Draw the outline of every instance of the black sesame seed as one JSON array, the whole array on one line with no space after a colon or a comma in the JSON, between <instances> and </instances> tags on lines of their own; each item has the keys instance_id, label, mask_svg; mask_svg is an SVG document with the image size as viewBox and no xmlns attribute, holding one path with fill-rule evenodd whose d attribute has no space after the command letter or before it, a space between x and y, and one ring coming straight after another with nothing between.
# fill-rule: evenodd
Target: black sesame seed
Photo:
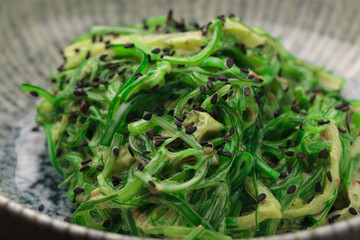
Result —
<instances>
[{"instance_id":1,"label":"black sesame seed","mask_svg":"<svg viewBox=\"0 0 360 240\"><path fill-rule=\"evenodd\" d=\"M174 116L175 119L181 122L185 121L184 120L184 118L179 116Z\"/></svg>"},{"instance_id":2,"label":"black sesame seed","mask_svg":"<svg viewBox=\"0 0 360 240\"><path fill-rule=\"evenodd\" d=\"M43 211L44 209L44 205L42 204L41 203L38 207L38 211Z\"/></svg>"},{"instance_id":3,"label":"black sesame seed","mask_svg":"<svg viewBox=\"0 0 360 240\"><path fill-rule=\"evenodd\" d=\"M39 96L38 92L34 91L30 91L30 95L34 97L38 97Z\"/></svg>"},{"instance_id":4,"label":"black sesame seed","mask_svg":"<svg viewBox=\"0 0 360 240\"><path fill-rule=\"evenodd\" d=\"M148 113L146 113L143 117L144 120L149 121L152 117L152 113L150 112Z\"/></svg>"},{"instance_id":5,"label":"black sesame seed","mask_svg":"<svg viewBox=\"0 0 360 240\"><path fill-rule=\"evenodd\" d=\"M92 35L92 41L93 43L96 42L96 35Z\"/></svg>"},{"instance_id":6,"label":"black sesame seed","mask_svg":"<svg viewBox=\"0 0 360 240\"><path fill-rule=\"evenodd\" d=\"M84 189L80 187L76 187L73 191L74 194L76 195L80 194L85 191Z\"/></svg>"},{"instance_id":7,"label":"black sesame seed","mask_svg":"<svg viewBox=\"0 0 360 240\"><path fill-rule=\"evenodd\" d=\"M154 93L158 91L159 87L159 84L155 85L154 87L152 87L151 91Z\"/></svg>"},{"instance_id":8,"label":"black sesame seed","mask_svg":"<svg viewBox=\"0 0 360 240\"><path fill-rule=\"evenodd\" d=\"M290 185L287 191L287 194L293 194L296 190L296 186L294 185Z\"/></svg>"},{"instance_id":9,"label":"black sesame seed","mask_svg":"<svg viewBox=\"0 0 360 240\"><path fill-rule=\"evenodd\" d=\"M275 118L279 117L282 113L280 109L278 109L274 114L274 118Z\"/></svg>"},{"instance_id":10,"label":"black sesame seed","mask_svg":"<svg viewBox=\"0 0 360 240\"><path fill-rule=\"evenodd\" d=\"M332 182L332 176L330 171L327 171L327 177L330 182Z\"/></svg>"},{"instance_id":11,"label":"black sesame seed","mask_svg":"<svg viewBox=\"0 0 360 240\"><path fill-rule=\"evenodd\" d=\"M80 145L79 143L80 147L85 147L89 145L87 141L85 140L80 141Z\"/></svg>"},{"instance_id":12,"label":"black sesame seed","mask_svg":"<svg viewBox=\"0 0 360 240\"><path fill-rule=\"evenodd\" d=\"M209 115L215 119L216 118L214 112L214 110L210 110L209 113Z\"/></svg>"},{"instance_id":13,"label":"black sesame seed","mask_svg":"<svg viewBox=\"0 0 360 240\"><path fill-rule=\"evenodd\" d=\"M251 79L255 79L255 76L254 75L250 75L246 78Z\"/></svg>"},{"instance_id":14,"label":"black sesame seed","mask_svg":"<svg viewBox=\"0 0 360 240\"><path fill-rule=\"evenodd\" d=\"M165 108L164 106L160 106L157 110L157 116L162 116L164 114Z\"/></svg>"},{"instance_id":15,"label":"black sesame seed","mask_svg":"<svg viewBox=\"0 0 360 240\"><path fill-rule=\"evenodd\" d=\"M244 90L244 94L247 96L249 96L251 92L251 89L249 87L245 87Z\"/></svg>"},{"instance_id":16,"label":"black sesame seed","mask_svg":"<svg viewBox=\"0 0 360 240\"><path fill-rule=\"evenodd\" d=\"M308 199L307 203L310 204L314 198L314 196L312 196Z\"/></svg>"},{"instance_id":17,"label":"black sesame seed","mask_svg":"<svg viewBox=\"0 0 360 240\"><path fill-rule=\"evenodd\" d=\"M240 67L240 70L244 73L248 74L249 73L249 69L247 68Z\"/></svg>"},{"instance_id":18,"label":"black sesame seed","mask_svg":"<svg viewBox=\"0 0 360 240\"><path fill-rule=\"evenodd\" d=\"M80 50L81 49L77 48L73 50L77 53L81 52L80 51Z\"/></svg>"},{"instance_id":19,"label":"black sesame seed","mask_svg":"<svg viewBox=\"0 0 360 240\"><path fill-rule=\"evenodd\" d=\"M89 168L91 167L88 165L82 167L78 170L81 172L82 172L88 169Z\"/></svg>"},{"instance_id":20,"label":"black sesame seed","mask_svg":"<svg viewBox=\"0 0 360 240\"><path fill-rule=\"evenodd\" d=\"M206 48L207 44L203 45L201 45L200 48L202 49Z\"/></svg>"},{"instance_id":21,"label":"black sesame seed","mask_svg":"<svg viewBox=\"0 0 360 240\"><path fill-rule=\"evenodd\" d=\"M221 155L225 157L232 158L232 154L230 152L226 151L222 151Z\"/></svg>"},{"instance_id":22,"label":"black sesame seed","mask_svg":"<svg viewBox=\"0 0 360 240\"><path fill-rule=\"evenodd\" d=\"M278 72L278 76L281 77L282 77L282 69L280 68Z\"/></svg>"},{"instance_id":23,"label":"black sesame seed","mask_svg":"<svg viewBox=\"0 0 360 240\"><path fill-rule=\"evenodd\" d=\"M320 181L317 181L315 184L315 188L314 186L315 192L319 193L320 191L321 193L321 185Z\"/></svg>"},{"instance_id":24,"label":"black sesame seed","mask_svg":"<svg viewBox=\"0 0 360 240\"><path fill-rule=\"evenodd\" d=\"M121 181L121 178L117 176L112 176L112 179L119 182Z\"/></svg>"},{"instance_id":25,"label":"black sesame seed","mask_svg":"<svg viewBox=\"0 0 360 240\"><path fill-rule=\"evenodd\" d=\"M214 96L211 97L211 102L210 100L211 104L216 104L216 103L218 99L218 94L216 93L212 95Z\"/></svg>"},{"instance_id":26,"label":"black sesame seed","mask_svg":"<svg viewBox=\"0 0 360 240\"><path fill-rule=\"evenodd\" d=\"M104 54L100 56L99 59L99 60L104 61L106 60L107 54Z\"/></svg>"},{"instance_id":27,"label":"black sesame seed","mask_svg":"<svg viewBox=\"0 0 360 240\"><path fill-rule=\"evenodd\" d=\"M209 143L206 141L202 141L198 143L202 146L205 146Z\"/></svg>"},{"instance_id":28,"label":"black sesame seed","mask_svg":"<svg viewBox=\"0 0 360 240\"><path fill-rule=\"evenodd\" d=\"M98 88L99 86L99 82L92 82L91 85L93 88Z\"/></svg>"},{"instance_id":29,"label":"black sesame seed","mask_svg":"<svg viewBox=\"0 0 360 240\"><path fill-rule=\"evenodd\" d=\"M64 71L64 64L60 65L57 69L59 72Z\"/></svg>"},{"instance_id":30,"label":"black sesame seed","mask_svg":"<svg viewBox=\"0 0 360 240\"><path fill-rule=\"evenodd\" d=\"M167 47L166 47L161 50L164 52L169 52L171 50Z\"/></svg>"},{"instance_id":31,"label":"black sesame seed","mask_svg":"<svg viewBox=\"0 0 360 240\"><path fill-rule=\"evenodd\" d=\"M310 174L314 168L312 165L310 168L309 166L309 169L305 172L308 174Z\"/></svg>"},{"instance_id":32,"label":"black sesame seed","mask_svg":"<svg viewBox=\"0 0 360 240\"><path fill-rule=\"evenodd\" d=\"M175 123L178 128L181 128L182 126L182 122L178 120L175 122Z\"/></svg>"},{"instance_id":33,"label":"black sesame seed","mask_svg":"<svg viewBox=\"0 0 360 240\"><path fill-rule=\"evenodd\" d=\"M330 218L333 220L334 220L338 219L341 215L342 214L338 214L334 215Z\"/></svg>"},{"instance_id":34,"label":"black sesame seed","mask_svg":"<svg viewBox=\"0 0 360 240\"><path fill-rule=\"evenodd\" d=\"M302 159L306 157L307 157L306 153L302 152L300 152L296 155L297 159Z\"/></svg>"},{"instance_id":35,"label":"black sesame seed","mask_svg":"<svg viewBox=\"0 0 360 240\"><path fill-rule=\"evenodd\" d=\"M320 125L325 125L330 123L330 120L326 121L325 121L321 119L322 120L318 120L317 123Z\"/></svg>"},{"instance_id":36,"label":"black sesame seed","mask_svg":"<svg viewBox=\"0 0 360 240\"><path fill-rule=\"evenodd\" d=\"M155 147L159 147L164 141L163 139L156 139L154 145Z\"/></svg>"},{"instance_id":37,"label":"black sesame seed","mask_svg":"<svg viewBox=\"0 0 360 240\"><path fill-rule=\"evenodd\" d=\"M217 149L217 154L220 155L221 155L223 151L223 147L221 147Z\"/></svg>"},{"instance_id":38,"label":"black sesame seed","mask_svg":"<svg viewBox=\"0 0 360 240\"><path fill-rule=\"evenodd\" d=\"M105 228L109 228L110 226L110 220L106 220L105 222L104 220L103 227Z\"/></svg>"},{"instance_id":39,"label":"black sesame seed","mask_svg":"<svg viewBox=\"0 0 360 240\"><path fill-rule=\"evenodd\" d=\"M194 122L193 122L189 123L189 124L185 126L185 128L189 128L194 126Z\"/></svg>"},{"instance_id":40,"label":"black sesame seed","mask_svg":"<svg viewBox=\"0 0 360 240\"><path fill-rule=\"evenodd\" d=\"M293 106L292 105L291 110L296 113L300 113L300 111L298 107L297 106Z\"/></svg>"},{"instance_id":41,"label":"black sesame seed","mask_svg":"<svg viewBox=\"0 0 360 240\"><path fill-rule=\"evenodd\" d=\"M280 174L280 178L282 178L282 179L287 177L288 175L286 173L279 171L278 171Z\"/></svg>"},{"instance_id":42,"label":"black sesame seed","mask_svg":"<svg viewBox=\"0 0 360 240\"><path fill-rule=\"evenodd\" d=\"M288 173L291 174L292 170L292 165L290 162L287 166Z\"/></svg>"},{"instance_id":43,"label":"black sesame seed","mask_svg":"<svg viewBox=\"0 0 360 240\"><path fill-rule=\"evenodd\" d=\"M255 100L258 105L261 105L263 103L260 96L257 94L253 97L255 97Z\"/></svg>"},{"instance_id":44,"label":"black sesame seed","mask_svg":"<svg viewBox=\"0 0 360 240\"><path fill-rule=\"evenodd\" d=\"M121 67L118 72L118 76L119 75L123 74L126 70L126 67Z\"/></svg>"},{"instance_id":45,"label":"black sesame seed","mask_svg":"<svg viewBox=\"0 0 360 240\"><path fill-rule=\"evenodd\" d=\"M228 96L226 94L222 96L222 99L226 101L228 98Z\"/></svg>"},{"instance_id":46,"label":"black sesame seed","mask_svg":"<svg viewBox=\"0 0 360 240\"><path fill-rule=\"evenodd\" d=\"M154 54L156 54L160 53L161 50L158 48L153 49L151 52Z\"/></svg>"},{"instance_id":47,"label":"black sesame seed","mask_svg":"<svg viewBox=\"0 0 360 240\"><path fill-rule=\"evenodd\" d=\"M266 163L269 167L274 168L277 166L275 163L271 162L266 162Z\"/></svg>"},{"instance_id":48,"label":"black sesame seed","mask_svg":"<svg viewBox=\"0 0 360 240\"><path fill-rule=\"evenodd\" d=\"M119 63L115 63L114 64L110 64L106 67L111 70L119 67Z\"/></svg>"},{"instance_id":49,"label":"black sesame seed","mask_svg":"<svg viewBox=\"0 0 360 240\"><path fill-rule=\"evenodd\" d=\"M133 158L134 156L134 154L129 144L127 147L128 151Z\"/></svg>"},{"instance_id":50,"label":"black sesame seed","mask_svg":"<svg viewBox=\"0 0 360 240\"><path fill-rule=\"evenodd\" d=\"M276 56L279 62L281 62L281 57L279 53L277 53Z\"/></svg>"},{"instance_id":51,"label":"black sesame seed","mask_svg":"<svg viewBox=\"0 0 360 240\"><path fill-rule=\"evenodd\" d=\"M313 103L315 101L316 97L316 95L313 95L309 101L311 103Z\"/></svg>"},{"instance_id":52,"label":"black sesame seed","mask_svg":"<svg viewBox=\"0 0 360 240\"><path fill-rule=\"evenodd\" d=\"M207 80L206 86L210 89L214 88L213 87L213 82L209 80L208 82Z\"/></svg>"},{"instance_id":53,"label":"black sesame seed","mask_svg":"<svg viewBox=\"0 0 360 240\"><path fill-rule=\"evenodd\" d=\"M228 60L227 58L226 64L228 68L231 68L232 67L234 63L233 59L229 58Z\"/></svg>"},{"instance_id":54,"label":"black sesame seed","mask_svg":"<svg viewBox=\"0 0 360 240\"><path fill-rule=\"evenodd\" d=\"M107 85L109 82L106 80L100 80L99 83L105 85Z\"/></svg>"},{"instance_id":55,"label":"black sesame seed","mask_svg":"<svg viewBox=\"0 0 360 240\"><path fill-rule=\"evenodd\" d=\"M151 140L153 140L154 135L153 134L151 131L146 131L146 136Z\"/></svg>"},{"instance_id":56,"label":"black sesame seed","mask_svg":"<svg viewBox=\"0 0 360 240\"><path fill-rule=\"evenodd\" d=\"M97 167L96 165L96 170L100 172L103 171L104 167L103 165L98 165Z\"/></svg>"},{"instance_id":57,"label":"black sesame seed","mask_svg":"<svg viewBox=\"0 0 360 240\"><path fill-rule=\"evenodd\" d=\"M64 218L63 221L66 222L70 222L70 217L68 216Z\"/></svg>"},{"instance_id":58,"label":"black sesame seed","mask_svg":"<svg viewBox=\"0 0 360 240\"><path fill-rule=\"evenodd\" d=\"M156 184L152 181L149 180L148 183L151 187L155 188L156 186Z\"/></svg>"},{"instance_id":59,"label":"black sesame seed","mask_svg":"<svg viewBox=\"0 0 360 240\"><path fill-rule=\"evenodd\" d=\"M343 111L341 112L346 112L350 110L350 106L348 105L344 105L346 106L343 106L341 110Z\"/></svg>"},{"instance_id":60,"label":"black sesame seed","mask_svg":"<svg viewBox=\"0 0 360 240\"><path fill-rule=\"evenodd\" d=\"M119 148L118 147L114 147L112 151L115 156L118 157L119 155Z\"/></svg>"},{"instance_id":61,"label":"black sesame seed","mask_svg":"<svg viewBox=\"0 0 360 240\"><path fill-rule=\"evenodd\" d=\"M338 110L343 109L341 108L345 105L342 103L339 104L335 106L335 109Z\"/></svg>"},{"instance_id":62,"label":"black sesame seed","mask_svg":"<svg viewBox=\"0 0 360 240\"><path fill-rule=\"evenodd\" d=\"M200 92L204 94L206 90L206 87L203 85L201 85L200 88Z\"/></svg>"},{"instance_id":63,"label":"black sesame seed","mask_svg":"<svg viewBox=\"0 0 360 240\"><path fill-rule=\"evenodd\" d=\"M257 202L259 203L265 199L266 198L266 194L264 193L262 193L258 195Z\"/></svg>"},{"instance_id":64,"label":"black sesame seed","mask_svg":"<svg viewBox=\"0 0 360 240\"><path fill-rule=\"evenodd\" d=\"M81 162L81 165L84 165L89 163L93 160L90 158L88 159L86 159Z\"/></svg>"},{"instance_id":65,"label":"black sesame seed","mask_svg":"<svg viewBox=\"0 0 360 240\"><path fill-rule=\"evenodd\" d=\"M135 75L135 80L142 76L143 76L143 74L139 72L136 72Z\"/></svg>"},{"instance_id":66,"label":"black sesame seed","mask_svg":"<svg viewBox=\"0 0 360 240\"><path fill-rule=\"evenodd\" d=\"M325 158L328 154L328 150L326 149L321 150L318 154L318 157L321 158Z\"/></svg>"},{"instance_id":67,"label":"black sesame seed","mask_svg":"<svg viewBox=\"0 0 360 240\"><path fill-rule=\"evenodd\" d=\"M57 148L56 151L55 156L58 157L61 155L62 151L62 149L61 148Z\"/></svg>"},{"instance_id":68,"label":"black sesame seed","mask_svg":"<svg viewBox=\"0 0 360 240\"><path fill-rule=\"evenodd\" d=\"M192 127L187 127L185 131L187 133L185 134L190 134L194 133L197 129L197 127L191 126Z\"/></svg>"},{"instance_id":69,"label":"black sesame seed","mask_svg":"<svg viewBox=\"0 0 360 240\"><path fill-rule=\"evenodd\" d=\"M355 208L351 207L349 209L350 214L355 215L359 214L358 213Z\"/></svg>"},{"instance_id":70,"label":"black sesame seed","mask_svg":"<svg viewBox=\"0 0 360 240\"><path fill-rule=\"evenodd\" d=\"M208 80L212 81L216 81L216 78L214 76L210 76L209 75Z\"/></svg>"},{"instance_id":71,"label":"black sesame seed","mask_svg":"<svg viewBox=\"0 0 360 240\"><path fill-rule=\"evenodd\" d=\"M82 114L86 114L88 111L90 107L90 106L87 101L83 101L79 109L79 110Z\"/></svg>"},{"instance_id":72,"label":"black sesame seed","mask_svg":"<svg viewBox=\"0 0 360 240\"><path fill-rule=\"evenodd\" d=\"M232 90L230 90L226 95L227 97L231 97L233 95L234 91Z\"/></svg>"},{"instance_id":73,"label":"black sesame seed","mask_svg":"<svg viewBox=\"0 0 360 240\"><path fill-rule=\"evenodd\" d=\"M216 17L218 18L218 19L224 22L225 22L224 16L225 17L224 15L220 15Z\"/></svg>"},{"instance_id":74,"label":"black sesame seed","mask_svg":"<svg viewBox=\"0 0 360 240\"><path fill-rule=\"evenodd\" d=\"M234 127L230 127L229 132L229 136L232 136L234 134L235 130L235 128Z\"/></svg>"},{"instance_id":75,"label":"black sesame seed","mask_svg":"<svg viewBox=\"0 0 360 240\"><path fill-rule=\"evenodd\" d=\"M292 151L287 151L283 153L285 154L284 155L291 157L293 157L295 153Z\"/></svg>"},{"instance_id":76,"label":"black sesame seed","mask_svg":"<svg viewBox=\"0 0 360 240\"><path fill-rule=\"evenodd\" d=\"M226 81L229 79L227 77L223 75L219 75L218 78L220 81Z\"/></svg>"},{"instance_id":77,"label":"black sesame seed","mask_svg":"<svg viewBox=\"0 0 360 240\"><path fill-rule=\"evenodd\" d=\"M344 129L339 127L339 129L338 127L339 132L346 134L348 132Z\"/></svg>"},{"instance_id":78,"label":"black sesame seed","mask_svg":"<svg viewBox=\"0 0 360 240\"><path fill-rule=\"evenodd\" d=\"M144 165L141 163L139 163L137 169L139 171L143 171L144 169Z\"/></svg>"},{"instance_id":79,"label":"black sesame seed","mask_svg":"<svg viewBox=\"0 0 360 240\"><path fill-rule=\"evenodd\" d=\"M125 49L126 48L130 48L136 46L132 43L127 43L123 45Z\"/></svg>"},{"instance_id":80,"label":"black sesame seed","mask_svg":"<svg viewBox=\"0 0 360 240\"><path fill-rule=\"evenodd\" d=\"M171 116L173 116L174 112L174 109L170 109L172 110L169 110L167 114Z\"/></svg>"},{"instance_id":81,"label":"black sesame seed","mask_svg":"<svg viewBox=\"0 0 360 240\"><path fill-rule=\"evenodd\" d=\"M187 104L191 104L193 102L193 98L189 98L187 101Z\"/></svg>"},{"instance_id":82,"label":"black sesame seed","mask_svg":"<svg viewBox=\"0 0 360 240\"><path fill-rule=\"evenodd\" d=\"M243 53L243 54L247 54L246 46L244 44L240 43L235 43L235 45L240 47L240 48Z\"/></svg>"},{"instance_id":83,"label":"black sesame seed","mask_svg":"<svg viewBox=\"0 0 360 240\"><path fill-rule=\"evenodd\" d=\"M225 135L223 139L228 142L231 142L231 137L229 135Z\"/></svg>"},{"instance_id":84,"label":"black sesame seed","mask_svg":"<svg viewBox=\"0 0 360 240\"><path fill-rule=\"evenodd\" d=\"M85 59L89 59L91 55L91 53L92 52L88 51L85 57Z\"/></svg>"}]
</instances>

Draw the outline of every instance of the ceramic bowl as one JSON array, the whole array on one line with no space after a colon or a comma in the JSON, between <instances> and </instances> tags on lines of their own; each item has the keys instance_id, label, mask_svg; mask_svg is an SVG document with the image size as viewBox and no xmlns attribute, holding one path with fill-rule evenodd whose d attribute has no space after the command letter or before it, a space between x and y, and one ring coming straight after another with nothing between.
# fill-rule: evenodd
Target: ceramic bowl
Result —
<instances>
[{"instance_id":1,"label":"ceramic bowl","mask_svg":"<svg viewBox=\"0 0 360 240\"><path fill-rule=\"evenodd\" d=\"M360 84L360 0L241 0L223 1L209 0L100 0L1 0L0 5L0 239L67 239L139 239L134 237L97 231L64 222L64 218L71 215L71 209L64 191L57 188L62 179L52 168L47 157L43 131L34 131L34 105L37 101L20 91L20 83L30 83L48 88L50 84L49 73L63 61L59 50L69 44L71 40L88 31L92 25L98 24L109 25L117 25L125 23L140 22L148 17L166 14L169 9L173 9L175 17L184 19L189 22L194 21L205 23L216 15L233 13L241 17L248 25L265 27L274 37L280 37L286 48L300 58L325 67L348 80L344 93L347 98L359 98ZM273 239L359 239L360 231L360 216L348 220L309 231L305 231L266 238ZM44 210L38 211L39 204L44 204Z\"/></svg>"}]
</instances>

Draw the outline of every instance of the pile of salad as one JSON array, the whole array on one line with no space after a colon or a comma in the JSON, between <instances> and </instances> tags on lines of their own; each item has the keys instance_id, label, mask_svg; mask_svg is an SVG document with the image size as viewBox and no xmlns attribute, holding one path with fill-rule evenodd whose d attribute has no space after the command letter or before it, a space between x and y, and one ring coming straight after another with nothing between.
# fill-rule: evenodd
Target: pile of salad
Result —
<instances>
[{"instance_id":1,"label":"pile of salad","mask_svg":"<svg viewBox=\"0 0 360 240\"><path fill-rule=\"evenodd\" d=\"M58 187L66 187L68 196L75 209L71 222L91 228L142 237L188 239L222 239L245 238L278 234L312 228L342 220L358 214L360 209L360 101L344 99L341 95L344 80L321 68L298 59L284 49L279 40L272 38L264 29L247 27L238 17L220 15L204 26L174 20L170 11L168 15L149 19L140 24L117 26L94 26L89 33L78 38L62 51L65 61L51 76L52 87L49 91L27 84L22 84L22 90L42 98L37 104L37 124L44 127L51 164L65 179Z\"/></svg>"}]
</instances>

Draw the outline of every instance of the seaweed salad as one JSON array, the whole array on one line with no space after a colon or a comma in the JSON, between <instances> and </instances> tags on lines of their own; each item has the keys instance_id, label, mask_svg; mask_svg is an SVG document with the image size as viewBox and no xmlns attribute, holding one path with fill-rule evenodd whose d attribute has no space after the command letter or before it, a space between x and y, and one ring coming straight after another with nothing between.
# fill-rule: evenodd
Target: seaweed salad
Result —
<instances>
[{"instance_id":1,"label":"seaweed salad","mask_svg":"<svg viewBox=\"0 0 360 240\"><path fill-rule=\"evenodd\" d=\"M66 187L68 196L75 210L70 222L96 229L144 237L187 239L230 239L272 235L312 228L342 220L358 214L360 207L360 101L346 100L340 95L345 80L322 68L298 59L262 28L246 26L238 17L220 15L204 26L174 20L170 11L167 16L151 18L139 24L116 26L94 26L89 33L78 38L62 51L66 62L51 74L51 89L47 90L28 84L22 84L22 90L42 98L37 104L37 124L44 127L51 164L65 179L58 187Z\"/></svg>"}]
</instances>

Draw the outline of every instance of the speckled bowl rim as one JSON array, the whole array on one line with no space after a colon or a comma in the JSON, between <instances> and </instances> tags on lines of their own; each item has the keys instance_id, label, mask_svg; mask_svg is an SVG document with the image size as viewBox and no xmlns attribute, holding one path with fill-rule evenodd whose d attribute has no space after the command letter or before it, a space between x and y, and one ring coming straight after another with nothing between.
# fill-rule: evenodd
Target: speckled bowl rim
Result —
<instances>
[{"instance_id":1,"label":"speckled bowl rim","mask_svg":"<svg viewBox=\"0 0 360 240\"><path fill-rule=\"evenodd\" d=\"M49 216L25 207L5 197L0 195L0 207L9 210L12 214L20 216L26 220L33 222L40 225L47 225L50 230L61 232L67 231L71 236L86 237L90 239L119 240L138 240L151 239L149 238L143 238L132 236L101 231L88 228L49 217ZM286 240L315 239L319 238L324 239L328 237L336 238L340 237L341 233L350 231L355 233L355 228L360 227L360 216L359 216L327 225L311 230L301 231L266 237L251 238L258 240Z\"/></svg>"}]
</instances>

